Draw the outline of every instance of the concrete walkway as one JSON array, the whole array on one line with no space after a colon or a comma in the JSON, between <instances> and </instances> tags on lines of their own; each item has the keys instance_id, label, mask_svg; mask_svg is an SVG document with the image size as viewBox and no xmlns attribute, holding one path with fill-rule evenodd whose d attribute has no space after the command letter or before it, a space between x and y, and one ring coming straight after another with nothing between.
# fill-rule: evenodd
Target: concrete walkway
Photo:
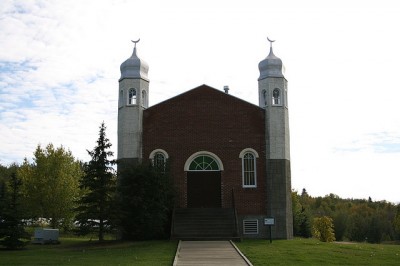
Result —
<instances>
[{"instance_id":1,"label":"concrete walkway","mask_svg":"<svg viewBox=\"0 0 400 266\"><path fill-rule=\"evenodd\" d=\"M215 265L243 266L247 266L252 265L247 259L232 242L228 241L180 241L176 253L174 262L174 266L206 265L208 266Z\"/></svg>"}]
</instances>

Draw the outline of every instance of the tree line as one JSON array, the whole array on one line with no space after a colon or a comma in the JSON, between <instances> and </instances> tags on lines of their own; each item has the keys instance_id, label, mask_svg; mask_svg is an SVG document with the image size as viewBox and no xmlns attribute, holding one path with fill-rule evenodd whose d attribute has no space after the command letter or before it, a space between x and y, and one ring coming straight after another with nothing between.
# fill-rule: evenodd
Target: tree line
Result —
<instances>
[{"instance_id":1,"label":"tree line","mask_svg":"<svg viewBox=\"0 0 400 266\"><path fill-rule=\"evenodd\" d=\"M73 232L80 235L96 234L99 240L103 242L106 232L118 232L121 239L143 240L169 237L174 194L168 169L168 164L153 166L150 161L122 168L117 173L115 169L116 161L112 159L113 154L110 150L111 144L106 135L106 128L103 122L99 129L99 136L93 149L87 151L91 159L88 163L77 160L69 150L49 144L45 147L38 145L34 152L33 163L25 159L21 165L13 164L8 166L0 165L0 245L13 249L22 247L30 241L30 235L25 232L26 226L43 226L43 221L48 221L51 227ZM293 225L294 235L304 237L316 237L324 241L340 240L357 241L364 241L375 243L400 240L400 206L389 202L358 199L342 199L336 195L330 194L324 197L311 197L304 188L301 193L292 191Z\"/></svg>"},{"instance_id":2,"label":"tree line","mask_svg":"<svg viewBox=\"0 0 400 266\"><path fill-rule=\"evenodd\" d=\"M293 223L295 236L308 237L315 236L318 232L315 233L316 226L320 224L321 220L325 219L325 228L331 228L334 235L334 239L338 241L351 241L375 243L380 243L384 241L400 241L400 205L385 201L374 201L370 198L366 199L343 199L334 194L330 194L323 197L311 197L304 188L301 193L293 190L292 195Z\"/></svg>"},{"instance_id":3,"label":"tree line","mask_svg":"<svg viewBox=\"0 0 400 266\"><path fill-rule=\"evenodd\" d=\"M48 226L75 233L79 235L96 234L102 242L106 233L119 232L119 239L137 239L167 238L169 232L173 198L173 192L167 165L154 167L150 162L129 166L117 173L115 169L116 161L112 159L113 154L110 150L111 144L106 135L106 128L104 122L100 125L99 136L93 149L87 151L91 159L88 163L75 159L69 150L49 144L45 147L38 145L34 153L33 163L25 159L21 165L13 164L9 166L0 165L0 244L10 249L16 249L24 246L30 241L30 235L25 232L26 226Z\"/></svg>"}]
</instances>

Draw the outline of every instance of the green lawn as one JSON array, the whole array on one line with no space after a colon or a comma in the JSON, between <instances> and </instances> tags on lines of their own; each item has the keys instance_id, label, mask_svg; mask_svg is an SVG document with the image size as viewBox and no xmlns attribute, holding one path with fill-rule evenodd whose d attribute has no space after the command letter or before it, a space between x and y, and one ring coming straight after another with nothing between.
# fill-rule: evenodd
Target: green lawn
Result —
<instances>
[{"instance_id":1,"label":"green lawn","mask_svg":"<svg viewBox=\"0 0 400 266\"><path fill-rule=\"evenodd\" d=\"M400 265L400 245L367 244L365 243L326 243L320 242L314 239L297 239L291 240L280 240L274 241L270 244L269 240L246 240L236 244L242 252L255 266L260 265L321 265L325 266L330 265Z\"/></svg>"},{"instance_id":2,"label":"green lawn","mask_svg":"<svg viewBox=\"0 0 400 266\"><path fill-rule=\"evenodd\" d=\"M29 245L25 250L13 251L0 250L0 265L82 265L87 266L94 265L98 266L105 265L172 265L177 246L177 241L159 241L125 242L108 241L101 243L84 238L61 238L61 245ZM254 265L330 265L400 265L400 245L386 245L359 243L323 243L314 239L274 240L271 245L268 240L245 240L236 244L240 249Z\"/></svg>"},{"instance_id":3,"label":"green lawn","mask_svg":"<svg viewBox=\"0 0 400 266\"><path fill-rule=\"evenodd\" d=\"M100 244L96 241L90 241L86 238L61 238L61 245L28 245L25 250L11 251L0 250L0 265L54 265L58 266L63 265L86 265L84 266L94 265L98 266L103 265L172 265L177 246L177 241L155 241L133 242L121 242L109 241Z\"/></svg>"}]
</instances>

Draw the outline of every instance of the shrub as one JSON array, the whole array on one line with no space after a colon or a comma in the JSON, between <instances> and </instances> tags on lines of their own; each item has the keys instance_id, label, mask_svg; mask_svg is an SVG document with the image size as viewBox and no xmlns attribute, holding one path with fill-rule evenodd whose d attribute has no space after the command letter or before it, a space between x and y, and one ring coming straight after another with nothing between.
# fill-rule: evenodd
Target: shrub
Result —
<instances>
[{"instance_id":1,"label":"shrub","mask_svg":"<svg viewBox=\"0 0 400 266\"><path fill-rule=\"evenodd\" d=\"M323 242L330 242L335 241L334 227L332 218L331 218L327 216L321 216L323 217L314 218L313 225L313 231L312 229L313 236Z\"/></svg>"}]
</instances>

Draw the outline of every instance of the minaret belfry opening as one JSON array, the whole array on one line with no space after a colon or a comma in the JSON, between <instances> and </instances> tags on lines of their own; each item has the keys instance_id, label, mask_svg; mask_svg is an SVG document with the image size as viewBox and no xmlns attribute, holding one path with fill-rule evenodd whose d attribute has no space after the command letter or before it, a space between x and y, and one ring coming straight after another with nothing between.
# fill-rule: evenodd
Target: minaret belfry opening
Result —
<instances>
[{"instance_id":1,"label":"minaret belfry opening","mask_svg":"<svg viewBox=\"0 0 400 266\"><path fill-rule=\"evenodd\" d=\"M258 79L259 102L259 106L265 109L265 130L266 150L267 198L267 216L275 218L277 224L273 228L276 237L287 239L293 237L293 230L291 194L291 178L290 155L290 141L287 94L287 81L283 74L283 64L281 59L274 55L272 45L273 41L268 38L270 45L269 55L259 63L259 67L260 75Z\"/></svg>"},{"instance_id":2,"label":"minaret belfry opening","mask_svg":"<svg viewBox=\"0 0 400 266\"><path fill-rule=\"evenodd\" d=\"M148 108L149 85L148 72L148 64L143 60L138 57L136 47L140 39L136 41L132 41L134 44L133 52L131 56L120 65L121 76L119 80L118 133L118 161L120 166L124 161L130 164L141 162L143 157L142 152L143 113L144 109Z\"/></svg>"}]
</instances>

